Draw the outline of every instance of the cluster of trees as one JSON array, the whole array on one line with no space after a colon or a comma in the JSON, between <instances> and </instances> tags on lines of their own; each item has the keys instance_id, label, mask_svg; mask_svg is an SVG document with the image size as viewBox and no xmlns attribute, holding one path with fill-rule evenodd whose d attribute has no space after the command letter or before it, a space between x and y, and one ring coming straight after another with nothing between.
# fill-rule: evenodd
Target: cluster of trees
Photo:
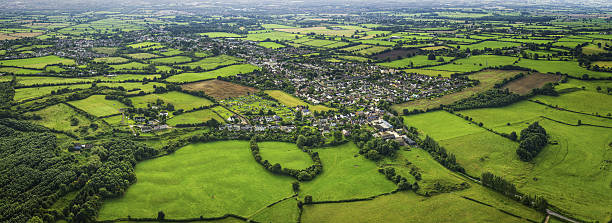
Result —
<instances>
[{"instance_id":1,"label":"cluster of trees","mask_svg":"<svg viewBox=\"0 0 612 223\"><path fill-rule=\"evenodd\" d=\"M444 105L443 107L452 111L464 110L477 108L498 107L508 105L523 99L523 97L517 94L509 92L509 89L500 90L502 89L492 89L487 91L486 91L461 100L455 102L449 105Z\"/></svg>"},{"instance_id":2,"label":"cluster of trees","mask_svg":"<svg viewBox=\"0 0 612 223\"><path fill-rule=\"evenodd\" d=\"M548 141L547 134L544 128L540 126L538 122L534 122L525 129L521 130L519 141L519 146L516 152L520 159L525 162L530 161L547 145Z\"/></svg>"},{"instance_id":3,"label":"cluster of trees","mask_svg":"<svg viewBox=\"0 0 612 223\"><path fill-rule=\"evenodd\" d=\"M520 73L512 77L508 78L504 78L500 83L496 83L494 86L494 88L500 88L508 83L521 78L525 76L525 74L524 73Z\"/></svg>"},{"instance_id":4,"label":"cluster of trees","mask_svg":"<svg viewBox=\"0 0 612 223\"><path fill-rule=\"evenodd\" d=\"M359 149L359 153L363 155L367 158L373 160L378 160L384 157L390 157L394 156L400 147L399 142L392 140L384 140L380 138L373 137L371 132L367 130L361 129L355 129L353 133L353 139L360 150Z\"/></svg>"},{"instance_id":5,"label":"cluster of trees","mask_svg":"<svg viewBox=\"0 0 612 223\"><path fill-rule=\"evenodd\" d=\"M483 185L499 192L507 196L539 211L544 212L548 206L548 202L543 197L535 196L532 197L528 195L523 194L517 191L516 186L512 183L504 179L489 172L486 172L481 175L481 181Z\"/></svg>"},{"instance_id":6,"label":"cluster of trees","mask_svg":"<svg viewBox=\"0 0 612 223\"><path fill-rule=\"evenodd\" d=\"M0 107L7 107L9 106L11 101L13 101L15 93L14 86L13 82L0 82Z\"/></svg>"},{"instance_id":7,"label":"cluster of trees","mask_svg":"<svg viewBox=\"0 0 612 223\"><path fill-rule=\"evenodd\" d=\"M554 85L552 83L548 83L546 84L540 88L533 89L532 92L533 95L546 95L553 96L557 96L560 94L554 89Z\"/></svg>"},{"instance_id":8,"label":"cluster of trees","mask_svg":"<svg viewBox=\"0 0 612 223\"><path fill-rule=\"evenodd\" d=\"M449 153L432 138L428 136L426 136L425 140L422 140L421 147L425 150L438 162L447 168L454 171L465 173L465 169L456 162L456 158L454 154Z\"/></svg>"},{"instance_id":9,"label":"cluster of trees","mask_svg":"<svg viewBox=\"0 0 612 223\"><path fill-rule=\"evenodd\" d=\"M420 188L419 187L418 183L416 182L412 184L409 183L406 178L396 173L395 168L391 167L387 167L383 168L379 168L378 171L386 176L386 178L390 180L395 183L398 187L399 190L412 190L416 191Z\"/></svg>"},{"instance_id":10,"label":"cluster of trees","mask_svg":"<svg viewBox=\"0 0 612 223\"><path fill-rule=\"evenodd\" d=\"M295 133L297 136L295 141L298 147L298 148L302 149L310 147L314 147L321 146L325 141L323 137L317 129L313 127L308 126L304 126L296 130Z\"/></svg>"},{"instance_id":11,"label":"cluster of trees","mask_svg":"<svg viewBox=\"0 0 612 223\"><path fill-rule=\"evenodd\" d=\"M107 100L116 100L126 105L127 106L132 107L133 105L133 103L130 98L123 96L125 95L110 94L108 95L106 95L105 98Z\"/></svg>"},{"instance_id":12,"label":"cluster of trees","mask_svg":"<svg viewBox=\"0 0 612 223\"><path fill-rule=\"evenodd\" d=\"M284 168L278 163L272 164L267 160L265 160L261 157L259 148L257 144L257 135L250 140L250 149L253 156L256 161L269 171L277 174L281 174L291 176L295 178L300 181L307 181L311 180L316 176L322 172L323 168L321 161L319 157L318 152L314 152L308 149L303 149L303 153L304 152L308 153L314 163L314 164L307 168L302 170L293 169L289 168ZM294 190L298 190L294 186Z\"/></svg>"}]
</instances>

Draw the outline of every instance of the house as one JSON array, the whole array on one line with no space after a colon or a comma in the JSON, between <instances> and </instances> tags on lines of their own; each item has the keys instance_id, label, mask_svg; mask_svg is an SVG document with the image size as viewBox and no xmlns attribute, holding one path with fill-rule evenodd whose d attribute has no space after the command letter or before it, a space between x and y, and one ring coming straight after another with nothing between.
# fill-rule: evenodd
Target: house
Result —
<instances>
[{"instance_id":1,"label":"house","mask_svg":"<svg viewBox=\"0 0 612 223\"><path fill-rule=\"evenodd\" d=\"M378 119L371 122L372 126L380 130L381 131L388 131L392 129L393 129L393 125L392 125L386 121L382 119Z\"/></svg>"},{"instance_id":2,"label":"house","mask_svg":"<svg viewBox=\"0 0 612 223\"><path fill-rule=\"evenodd\" d=\"M139 122L144 122L146 121L146 117L142 116L137 116L139 117L134 117L134 121Z\"/></svg>"}]
</instances>

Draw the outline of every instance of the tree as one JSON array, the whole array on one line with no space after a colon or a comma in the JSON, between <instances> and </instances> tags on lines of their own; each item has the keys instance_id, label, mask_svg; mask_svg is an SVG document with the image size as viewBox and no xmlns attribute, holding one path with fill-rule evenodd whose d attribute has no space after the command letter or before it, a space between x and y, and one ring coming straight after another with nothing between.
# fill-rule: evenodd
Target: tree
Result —
<instances>
[{"instance_id":1,"label":"tree","mask_svg":"<svg viewBox=\"0 0 612 223\"><path fill-rule=\"evenodd\" d=\"M165 218L165 213L163 211L159 211L158 213L157 220L164 220Z\"/></svg>"},{"instance_id":2,"label":"tree","mask_svg":"<svg viewBox=\"0 0 612 223\"><path fill-rule=\"evenodd\" d=\"M304 198L304 203L307 204L308 204L312 203L312 196L310 195L306 195Z\"/></svg>"},{"instance_id":3,"label":"tree","mask_svg":"<svg viewBox=\"0 0 612 223\"><path fill-rule=\"evenodd\" d=\"M292 183L292 187L294 191L294 192L298 192L300 187L300 183L297 181L296 181Z\"/></svg>"},{"instance_id":4,"label":"tree","mask_svg":"<svg viewBox=\"0 0 612 223\"><path fill-rule=\"evenodd\" d=\"M299 135L296 142L298 148L302 149L306 141L306 137L303 135Z\"/></svg>"},{"instance_id":5,"label":"tree","mask_svg":"<svg viewBox=\"0 0 612 223\"><path fill-rule=\"evenodd\" d=\"M436 60L436 55L432 53L428 54L428 60Z\"/></svg>"}]
</instances>

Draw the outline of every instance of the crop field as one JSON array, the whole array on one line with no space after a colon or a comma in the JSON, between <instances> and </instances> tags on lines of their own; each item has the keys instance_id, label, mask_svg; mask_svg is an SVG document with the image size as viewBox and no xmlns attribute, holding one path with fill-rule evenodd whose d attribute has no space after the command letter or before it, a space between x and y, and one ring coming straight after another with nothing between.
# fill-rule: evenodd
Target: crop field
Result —
<instances>
[{"instance_id":1,"label":"crop field","mask_svg":"<svg viewBox=\"0 0 612 223\"><path fill-rule=\"evenodd\" d=\"M471 79L475 79L481 81L478 85L465 89L462 91L445 95L441 97L428 99L421 99L415 100L400 104L394 105L391 107L398 112L402 112L403 109L413 110L415 109L419 109L423 110L435 108L443 104L447 105L461 99L466 98L474 94L485 91L492 88L496 83L500 82L505 78L509 78L514 76L521 72L518 71L487 70L486 70L467 76Z\"/></svg>"},{"instance_id":2,"label":"crop field","mask_svg":"<svg viewBox=\"0 0 612 223\"><path fill-rule=\"evenodd\" d=\"M427 69L440 70L463 72L478 71L486 68L500 66L513 64L513 62L517 60L517 58L511 57L491 55L478 55L456 60L451 63L443 65L431 67Z\"/></svg>"},{"instance_id":3,"label":"crop field","mask_svg":"<svg viewBox=\"0 0 612 223\"><path fill-rule=\"evenodd\" d=\"M137 183L131 186L123 197L105 202L98 217L99 220L107 220L130 216L135 217L156 217L159 210L163 210L167 218L196 218L200 216L211 217L216 217L231 213L243 216L248 216L267 205L286 197L291 196L293 192L291 186L292 178L276 175L267 171L254 161L247 141L219 141L221 142L189 144L170 155L139 163L136 168Z\"/></svg>"},{"instance_id":4,"label":"crop field","mask_svg":"<svg viewBox=\"0 0 612 223\"><path fill-rule=\"evenodd\" d=\"M190 62L193 60L189 57L183 56L173 56L175 57L158 58L149 60L149 62L153 63L154 64L178 64L183 63Z\"/></svg>"},{"instance_id":5,"label":"crop field","mask_svg":"<svg viewBox=\"0 0 612 223\"><path fill-rule=\"evenodd\" d=\"M95 62L111 64L118 64L125 63L129 62L129 60L125 58L121 57L105 57L103 58L95 58L93 61Z\"/></svg>"},{"instance_id":6,"label":"crop field","mask_svg":"<svg viewBox=\"0 0 612 223\"><path fill-rule=\"evenodd\" d=\"M396 189L396 185L385 179L384 175L378 173L376 164L362 156L354 156L358 153L358 149L353 142L342 145L328 148L317 149L314 151L318 152L325 169L321 174L311 181L301 184L300 196L311 195L314 201L323 201L340 200L356 198L363 198L392 191Z\"/></svg>"},{"instance_id":7,"label":"crop field","mask_svg":"<svg viewBox=\"0 0 612 223\"><path fill-rule=\"evenodd\" d=\"M257 44L259 45L266 48L277 49L287 47L284 45L273 42L261 42Z\"/></svg>"},{"instance_id":8,"label":"crop field","mask_svg":"<svg viewBox=\"0 0 612 223\"><path fill-rule=\"evenodd\" d=\"M476 175L486 171L502 176L516 183L521 191L543 195L554 205L577 214L581 217L594 216L598 219L605 219L608 214L605 209L592 206L593 202L603 205L610 200L610 195L605 192L612 177L606 169L605 159L610 159L605 149L610 142L611 131L603 131L600 127L582 126L568 126L541 118L540 115L563 121L569 122L567 116L585 120L588 116L555 110L530 102L520 102L503 108L491 108L462 111L461 114L469 116L476 122L483 122L485 127L504 132L518 131L533 121L539 121L558 145L549 145L530 163L521 162L515 154L517 143L489 132L454 115L442 111L404 117L406 124L415 127L437 139L446 149L455 154L459 163L464 166L469 174ZM429 120L445 120L444 126L435 126ZM612 121L602 119L600 122L612 123ZM505 116L495 115L501 113Z\"/></svg>"},{"instance_id":9,"label":"crop field","mask_svg":"<svg viewBox=\"0 0 612 223\"><path fill-rule=\"evenodd\" d=\"M378 65L387 67L396 68L408 68L412 63L412 66L416 67L434 65L440 64L453 59L452 57L440 57L444 59L442 60L444 61L439 61L440 56L435 60L428 60L428 56L424 55L417 55L417 56L401 59L389 62L379 63L378 64Z\"/></svg>"},{"instance_id":10,"label":"crop field","mask_svg":"<svg viewBox=\"0 0 612 223\"><path fill-rule=\"evenodd\" d=\"M173 104L176 110L180 109L189 110L200 107L204 106L208 106L214 104L209 100L204 98L198 97L183 93L174 91L161 94L150 94L143 96L132 97L131 99L135 107L140 108L146 108L148 104L155 104L158 98L166 103L169 103Z\"/></svg>"},{"instance_id":11,"label":"crop field","mask_svg":"<svg viewBox=\"0 0 612 223\"><path fill-rule=\"evenodd\" d=\"M252 93L257 92L257 89L228 82L214 79L216 80L211 80L191 83L182 85L183 89L191 91L202 91L208 95L218 100L226 99L226 98L242 96Z\"/></svg>"},{"instance_id":12,"label":"crop field","mask_svg":"<svg viewBox=\"0 0 612 223\"><path fill-rule=\"evenodd\" d=\"M304 106L308 106L310 110L317 111L327 111L332 109L322 105L313 105L309 104L294 96L282 91L278 90L268 90L264 92L277 100L282 104L289 107Z\"/></svg>"},{"instance_id":13,"label":"crop field","mask_svg":"<svg viewBox=\"0 0 612 223\"><path fill-rule=\"evenodd\" d=\"M28 99L31 99L39 97L50 94L54 91L67 88L70 89L83 89L90 88L92 84L77 84L75 85L69 85L53 86L43 87L23 88L19 88L15 90L15 96L14 100L16 101L20 101Z\"/></svg>"},{"instance_id":14,"label":"crop field","mask_svg":"<svg viewBox=\"0 0 612 223\"><path fill-rule=\"evenodd\" d=\"M132 54L126 54L126 56L134 59L138 59L142 60L145 59L156 58L160 56L154 54L148 53L134 53Z\"/></svg>"},{"instance_id":15,"label":"crop field","mask_svg":"<svg viewBox=\"0 0 612 223\"><path fill-rule=\"evenodd\" d=\"M420 48L421 50L434 51L435 51L443 49L448 49L448 47L444 46L433 46L429 47L426 47Z\"/></svg>"},{"instance_id":16,"label":"crop field","mask_svg":"<svg viewBox=\"0 0 612 223\"><path fill-rule=\"evenodd\" d=\"M540 88L547 83L555 83L561 80L562 77L558 75L546 74L539 73L535 73L526 76L517 80L515 80L503 86L502 88L508 88L512 92L523 95L530 93L533 89Z\"/></svg>"},{"instance_id":17,"label":"crop field","mask_svg":"<svg viewBox=\"0 0 612 223\"><path fill-rule=\"evenodd\" d=\"M203 109L205 110L201 110L190 112L184 113L173 117L167 121L168 126L169 125L174 126L178 124L194 124L203 123L209 120L214 119L223 124L224 120L210 109Z\"/></svg>"},{"instance_id":18,"label":"crop field","mask_svg":"<svg viewBox=\"0 0 612 223\"><path fill-rule=\"evenodd\" d=\"M597 61L590 64L593 66L597 66L607 68L612 68L612 61Z\"/></svg>"},{"instance_id":19,"label":"crop field","mask_svg":"<svg viewBox=\"0 0 612 223\"><path fill-rule=\"evenodd\" d=\"M181 83L185 83L205 80L212 79L219 77L219 76L224 77L231 76L239 74L243 74L250 73L261 68L250 64L236 64L238 65L233 65L205 72L199 73L183 73L176 75L170 77L166 79L168 82Z\"/></svg>"},{"instance_id":20,"label":"crop field","mask_svg":"<svg viewBox=\"0 0 612 223\"><path fill-rule=\"evenodd\" d=\"M298 148L295 144L291 143L279 142L259 142L258 145L260 149L260 154L263 160L268 160L272 164L278 163L284 168L298 169L299 170L305 169L314 164L311 159L308 153L304 152Z\"/></svg>"},{"instance_id":21,"label":"crop field","mask_svg":"<svg viewBox=\"0 0 612 223\"><path fill-rule=\"evenodd\" d=\"M67 102L70 104L94 116L100 117L105 116L113 115L115 114L119 114L119 109L128 107L118 101L112 100L106 100L104 95L94 95L85 99L74 101Z\"/></svg>"},{"instance_id":22,"label":"crop field","mask_svg":"<svg viewBox=\"0 0 612 223\"><path fill-rule=\"evenodd\" d=\"M20 67L25 68L38 69L42 69L49 65L63 64L66 65L74 65L75 61L71 59L64 58L56 56L45 56L43 57L39 57L23 59L5 60L0 60L0 65L5 66Z\"/></svg>"},{"instance_id":23,"label":"crop field","mask_svg":"<svg viewBox=\"0 0 612 223\"><path fill-rule=\"evenodd\" d=\"M218 56L212 57L208 57L198 61L181 65L181 66L185 66L189 67L193 69L194 68L199 67L205 70L208 70L216 68L220 66L222 66L234 64L243 61L239 58L234 57L232 56L224 55L220 55Z\"/></svg>"},{"instance_id":24,"label":"crop field","mask_svg":"<svg viewBox=\"0 0 612 223\"><path fill-rule=\"evenodd\" d=\"M405 71L407 73L414 73L431 76L437 76L448 77L457 72L447 71L434 70L426 69L405 69L402 71Z\"/></svg>"},{"instance_id":25,"label":"crop field","mask_svg":"<svg viewBox=\"0 0 612 223\"><path fill-rule=\"evenodd\" d=\"M257 33L253 33L247 34L246 40L255 41L280 41L291 40L299 38L299 37L303 35L298 35L284 32L270 31L271 32Z\"/></svg>"},{"instance_id":26,"label":"crop field","mask_svg":"<svg viewBox=\"0 0 612 223\"><path fill-rule=\"evenodd\" d=\"M515 65L536 70L540 72L545 73L551 72L554 73L558 72L562 73L567 74L574 77L581 77L585 74L587 74L591 77L600 78L604 78L611 77L612 75L611 73L592 71L582 67L578 66L578 62L570 61L556 61L538 60L522 59Z\"/></svg>"},{"instance_id":27,"label":"crop field","mask_svg":"<svg viewBox=\"0 0 612 223\"><path fill-rule=\"evenodd\" d=\"M201 36L205 36L211 38L240 38L244 36L239 35L239 34L223 32L207 32L205 33L200 33Z\"/></svg>"}]
</instances>

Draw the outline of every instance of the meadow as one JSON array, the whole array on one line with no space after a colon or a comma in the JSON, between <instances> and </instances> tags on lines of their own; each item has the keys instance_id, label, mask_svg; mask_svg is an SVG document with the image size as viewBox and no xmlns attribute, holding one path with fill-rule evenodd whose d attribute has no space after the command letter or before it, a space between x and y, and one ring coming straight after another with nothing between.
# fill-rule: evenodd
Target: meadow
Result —
<instances>
[{"instance_id":1,"label":"meadow","mask_svg":"<svg viewBox=\"0 0 612 223\"><path fill-rule=\"evenodd\" d=\"M121 113L119 111L120 108L128 108L123 104L114 100L106 100L104 95L93 95L85 99L74 101L67 102L70 104L94 116L99 117L112 115Z\"/></svg>"},{"instance_id":2,"label":"meadow","mask_svg":"<svg viewBox=\"0 0 612 223\"><path fill-rule=\"evenodd\" d=\"M518 43L509 42L491 41L484 41L484 42L468 45L449 45L462 50L467 50L465 49L476 50L484 50L485 48L494 49L508 48L513 47L520 46L520 44Z\"/></svg>"},{"instance_id":3,"label":"meadow","mask_svg":"<svg viewBox=\"0 0 612 223\"><path fill-rule=\"evenodd\" d=\"M224 119L219 116L210 109L203 109L205 110L201 110L190 112L184 113L173 117L167 121L167 124L172 126L176 126L178 124L196 124L203 123L212 119L214 119L221 123L224 123Z\"/></svg>"},{"instance_id":4,"label":"meadow","mask_svg":"<svg viewBox=\"0 0 612 223\"><path fill-rule=\"evenodd\" d=\"M179 92L174 91L161 94L151 94L129 98L133 101L134 107L141 108L146 108L148 104L155 104L158 99L159 99L167 103L173 104L176 110L180 109L189 110L200 107L204 106L208 106L213 104L210 100L203 98L194 96Z\"/></svg>"},{"instance_id":5,"label":"meadow","mask_svg":"<svg viewBox=\"0 0 612 223\"><path fill-rule=\"evenodd\" d=\"M45 56L43 57L39 57L23 59L5 60L0 60L0 65L5 66L9 66L26 68L37 69L42 69L49 65L63 64L66 65L74 65L75 61L71 59L64 58L56 56Z\"/></svg>"},{"instance_id":6,"label":"meadow","mask_svg":"<svg viewBox=\"0 0 612 223\"><path fill-rule=\"evenodd\" d=\"M159 210L163 210L167 218L196 218L200 216L211 217L217 217L229 213L245 216L249 216L267 205L293 194L291 187L292 178L274 174L266 170L254 160L249 150L249 144L245 141L222 141L218 142L190 144L180 149L173 154L139 163L136 168L137 183L131 186L123 197L106 201L102 207L98 219L103 220L115 219L121 217L156 217Z\"/></svg>"},{"instance_id":7,"label":"meadow","mask_svg":"<svg viewBox=\"0 0 612 223\"><path fill-rule=\"evenodd\" d=\"M298 35L284 32L270 31L271 32L255 33L251 33L247 34L246 40L255 41L280 41L293 40L303 35Z\"/></svg>"},{"instance_id":8,"label":"meadow","mask_svg":"<svg viewBox=\"0 0 612 223\"><path fill-rule=\"evenodd\" d=\"M126 54L125 56L135 59L139 59L139 60L155 58L159 57L159 56L154 54L148 53L133 53L131 54Z\"/></svg>"},{"instance_id":9,"label":"meadow","mask_svg":"<svg viewBox=\"0 0 612 223\"><path fill-rule=\"evenodd\" d=\"M410 57L397 60L396 60L389 62L378 63L378 65L387 67L396 68L409 68L412 62L413 67L427 66L440 64L451 60L455 58L451 57L443 57L439 56L434 60L429 60L427 55L418 55L416 56ZM443 58L443 61L439 61L439 58Z\"/></svg>"},{"instance_id":10,"label":"meadow","mask_svg":"<svg viewBox=\"0 0 612 223\"><path fill-rule=\"evenodd\" d=\"M137 62L130 62L130 63L111 65L109 65L112 69L117 70L141 70L147 67L149 65Z\"/></svg>"},{"instance_id":11,"label":"meadow","mask_svg":"<svg viewBox=\"0 0 612 223\"><path fill-rule=\"evenodd\" d=\"M146 83L146 84L138 82L127 82L123 83L97 83L98 86L106 86L115 88L116 87L122 87L127 91L128 95L131 94L137 94L141 92L141 91L145 93L150 93L154 92L156 87L166 87L166 84L162 83L150 82Z\"/></svg>"},{"instance_id":12,"label":"meadow","mask_svg":"<svg viewBox=\"0 0 612 223\"><path fill-rule=\"evenodd\" d=\"M129 62L129 60L125 58L121 57L105 57L101 58L96 58L92 61L100 63L114 64L118 64L125 63Z\"/></svg>"},{"instance_id":13,"label":"meadow","mask_svg":"<svg viewBox=\"0 0 612 223\"><path fill-rule=\"evenodd\" d=\"M39 124L52 129L63 131L76 131L79 127L84 126L89 126L91 122L87 118L82 115L78 113L72 108L67 105L60 103L46 108L39 111L33 112L33 114L39 115L43 118L40 120L36 120L35 123ZM71 125L71 120L74 118L78 120L78 125L75 126Z\"/></svg>"},{"instance_id":14,"label":"meadow","mask_svg":"<svg viewBox=\"0 0 612 223\"><path fill-rule=\"evenodd\" d=\"M272 164L278 163L284 168L298 169L299 170L305 169L314 164L311 159L308 153L304 152L298 148L295 144L291 143L281 142L257 142L260 149L260 154L263 160L268 160Z\"/></svg>"},{"instance_id":15,"label":"meadow","mask_svg":"<svg viewBox=\"0 0 612 223\"><path fill-rule=\"evenodd\" d=\"M40 70L29 69L13 67L0 67L0 72L18 75L29 74L41 74L44 72Z\"/></svg>"},{"instance_id":16,"label":"meadow","mask_svg":"<svg viewBox=\"0 0 612 223\"><path fill-rule=\"evenodd\" d=\"M180 66L185 66L189 67L193 69L199 67L205 70L208 70L216 68L220 66L222 66L234 64L243 61L239 58L234 57L232 56L224 55L220 55L218 56L212 57L208 57L198 61L185 64L184 64Z\"/></svg>"},{"instance_id":17,"label":"meadow","mask_svg":"<svg viewBox=\"0 0 612 223\"><path fill-rule=\"evenodd\" d=\"M258 44L258 45L266 48L277 49L287 47L285 46L284 45L273 42L261 42L259 43Z\"/></svg>"},{"instance_id":18,"label":"meadow","mask_svg":"<svg viewBox=\"0 0 612 223\"><path fill-rule=\"evenodd\" d=\"M192 58L184 56L174 56L172 57L158 58L149 60L150 63L157 64L179 64L189 62L193 61L192 60Z\"/></svg>"},{"instance_id":19,"label":"meadow","mask_svg":"<svg viewBox=\"0 0 612 223\"><path fill-rule=\"evenodd\" d=\"M503 86L502 88L508 88L512 92L523 95L525 95L532 92L533 89L540 88L547 83L557 83L563 78L559 75L546 74L538 73L533 73L513 81Z\"/></svg>"},{"instance_id":20,"label":"meadow","mask_svg":"<svg viewBox=\"0 0 612 223\"><path fill-rule=\"evenodd\" d=\"M383 52L384 51L392 49L390 48L392 47L380 46L374 46L369 48L368 48L356 51L356 52L353 53L357 54L367 56Z\"/></svg>"},{"instance_id":21,"label":"meadow","mask_svg":"<svg viewBox=\"0 0 612 223\"><path fill-rule=\"evenodd\" d=\"M511 57L491 55L478 55L456 60L451 63L443 65L430 67L426 69L439 70L451 71L462 72L468 72L481 70L486 68L513 64L518 58Z\"/></svg>"},{"instance_id":22,"label":"meadow","mask_svg":"<svg viewBox=\"0 0 612 223\"><path fill-rule=\"evenodd\" d=\"M236 64L238 65L233 65L205 72L199 73L182 73L177 75L173 75L165 80L169 82L180 83L184 83L193 82L211 79L214 79L220 76L223 77L231 76L239 74L243 74L250 73L261 68L250 64Z\"/></svg>"},{"instance_id":23,"label":"meadow","mask_svg":"<svg viewBox=\"0 0 612 223\"><path fill-rule=\"evenodd\" d=\"M67 85L53 86L43 87L23 88L19 88L15 90L15 95L14 99L15 101L19 101L36 98L50 94L54 91L56 91L60 89L83 89L90 88L92 84L77 84L75 85Z\"/></svg>"},{"instance_id":24,"label":"meadow","mask_svg":"<svg viewBox=\"0 0 612 223\"><path fill-rule=\"evenodd\" d=\"M426 69L405 69L402 71L405 71L407 73L414 73L431 76L437 76L448 77L457 72L447 71L434 70Z\"/></svg>"},{"instance_id":25,"label":"meadow","mask_svg":"<svg viewBox=\"0 0 612 223\"><path fill-rule=\"evenodd\" d=\"M203 36L211 38L240 38L244 36L239 35L239 34L223 32L207 32L205 33L200 33L201 36Z\"/></svg>"},{"instance_id":26,"label":"meadow","mask_svg":"<svg viewBox=\"0 0 612 223\"><path fill-rule=\"evenodd\" d=\"M305 102L298 98L285 92L278 90L268 90L264 92L277 100L282 104L289 107L304 106L308 106L309 109L315 111L327 111L332 109L322 105L312 105L306 102Z\"/></svg>"},{"instance_id":27,"label":"meadow","mask_svg":"<svg viewBox=\"0 0 612 223\"><path fill-rule=\"evenodd\" d=\"M539 95L530 99L539 101L553 106L557 106L561 108L585 113L590 114L598 114L604 116L608 116L612 110L612 103L601 103L604 102L608 102L612 101L612 95L588 91L578 90L580 91L576 91L562 94L559 96L553 96Z\"/></svg>"},{"instance_id":28,"label":"meadow","mask_svg":"<svg viewBox=\"0 0 612 223\"><path fill-rule=\"evenodd\" d=\"M600 78L604 78L611 77L612 75L611 73L592 71L582 67L578 66L578 62L572 61L554 61L540 60L522 59L515 65L536 70L543 73L547 73L549 72L554 73L558 72L562 73L567 74L574 77L581 77L585 74L587 74L591 77Z\"/></svg>"}]
</instances>

